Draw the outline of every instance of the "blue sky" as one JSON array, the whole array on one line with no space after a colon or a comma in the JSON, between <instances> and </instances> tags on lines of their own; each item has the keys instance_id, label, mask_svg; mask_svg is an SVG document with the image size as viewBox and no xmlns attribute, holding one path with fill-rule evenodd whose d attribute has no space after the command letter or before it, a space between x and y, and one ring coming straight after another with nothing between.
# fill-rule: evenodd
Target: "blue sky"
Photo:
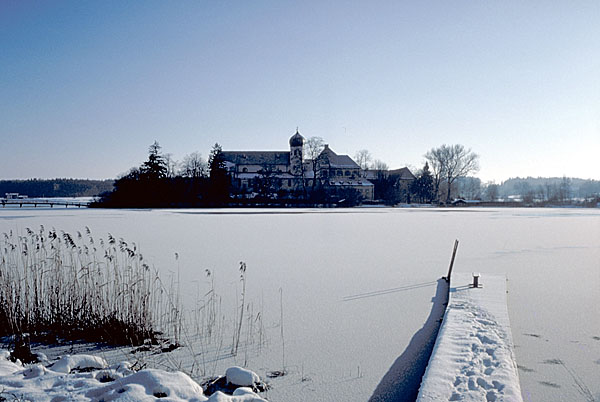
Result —
<instances>
[{"instance_id":1,"label":"blue sky","mask_svg":"<svg viewBox=\"0 0 600 402\"><path fill-rule=\"evenodd\" d=\"M0 6L0 173L1 179L41 177L113 178L146 160L147 148L155 139L176 159L196 150L206 156L216 141L227 150L284 150L297 125L304 137L321 136L336 152L351 154L364 147L392 168L423 165L425 151L442 144L461 143L481 155L479 178L498 182L514 176L568 176L600 179L600 2L596 1L302 1L141 1L1 1Z\"/></svg>"}]
</instances>

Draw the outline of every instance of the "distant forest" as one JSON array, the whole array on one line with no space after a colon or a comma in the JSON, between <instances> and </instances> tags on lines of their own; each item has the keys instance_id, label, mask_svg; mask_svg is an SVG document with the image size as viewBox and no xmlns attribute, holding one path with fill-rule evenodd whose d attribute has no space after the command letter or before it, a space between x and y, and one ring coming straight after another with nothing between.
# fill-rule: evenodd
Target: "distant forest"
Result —
<instances>
[{"instance_id":1,"label":"distant forest","mask_svg":"<svg viewBox=\"0 0 600 402\"><path fill-rule=\"evenodd\" d=\"M535 178L530 177L526 178L512 178L503 182L500 187L500 194L506 196L518 194L518 195L525 196L532 193L541 198L551 198L552 193L557 191L562 186L568 185L569 198L583 198L600 195L600 181L596 180L588 180L576 178L566 178L560 177L540 178L542 177Z\"/></svg>"},{"instance_id":2,"label":"distant forest","mask_svg":"<svg viewBox=\"0 0 600 402\"><path fill-rule=\"evenodd\" d=\"M464 177L458 179L455 185L455 192L459 197L467 199L476 199L488 201L519 199L527 203L540 203L547 202L555 204L564 204L579 200L594 199L600 197L600 180L560 177L543 177L511 178L499 184L491 183L483 183L476 177Z\"/></svg>"},{"instance_id":3,"label":"distant forest","mask_svg":"<svg viewBox=\"0 0 600 402\"><path fill-rule=\"evenodd\" d=\"M75 179L58 178L56 179L40 179L18 180L0 180L0 197L4 197L6 193L18 193L21 195L25 195L31 198L36 197L86 197L99 196L101 193L113 191L114 180L97 180Z\"/></svg>"}]
</instances>

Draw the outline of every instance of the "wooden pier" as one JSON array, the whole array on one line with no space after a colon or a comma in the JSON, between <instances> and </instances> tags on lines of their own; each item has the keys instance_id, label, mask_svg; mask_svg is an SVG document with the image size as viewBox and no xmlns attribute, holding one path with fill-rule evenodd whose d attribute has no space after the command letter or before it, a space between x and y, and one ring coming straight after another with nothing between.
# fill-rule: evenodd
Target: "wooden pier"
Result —
<instances>
[{"instance_id":1,"label":"wooden pier","mask_svg":"<svg viewBox=\"0 0 600 402\"><path fill-rule=\"evenodd\" d=\"M52 208L56 206L68 208L69 207L76 207L80 208L89 206L90 202L78 201L55 200L45 199L1 199L0 202L3 208L7 206L12 207L18 206L20 208L27 207L50 206Z\"/></svg>"}]
</instances>

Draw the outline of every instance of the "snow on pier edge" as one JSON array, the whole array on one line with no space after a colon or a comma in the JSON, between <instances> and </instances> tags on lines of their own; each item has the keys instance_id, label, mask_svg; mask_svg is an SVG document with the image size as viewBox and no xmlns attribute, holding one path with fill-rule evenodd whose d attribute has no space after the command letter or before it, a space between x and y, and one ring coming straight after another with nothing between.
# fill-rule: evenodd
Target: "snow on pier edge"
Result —
<instances>
[{"instance_id":1,"label":"snow on pier edge","mask_svg":"<svg viewBox=\"0 0 600 402\"><path fill-rule=\"evenodd\" d=\"M474 288L469 285L473 283L472 273L454 273L451 280L449 302L437 340L419 391L418 402L446 400L455 401L522 401L516 362L514 355L512 338L506 301L506 280L505 276L481 275L479 288Z\"/></svg>"}]
</instances>

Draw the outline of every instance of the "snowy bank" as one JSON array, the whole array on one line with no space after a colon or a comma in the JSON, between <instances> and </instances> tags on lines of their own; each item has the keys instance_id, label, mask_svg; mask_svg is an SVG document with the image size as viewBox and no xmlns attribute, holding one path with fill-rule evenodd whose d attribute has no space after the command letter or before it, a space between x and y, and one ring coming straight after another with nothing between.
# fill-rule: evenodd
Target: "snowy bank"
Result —
<instances>
[{"instance_id":1,"label":"snowy bank","mask_svg":"<svg viewBox=\"0 0 600 402\"><path fill-rule=\"evenodd\" d=\"M69 400L86 401L140 401L160 399L162 401L181 402L185 401L200 402L267 402L249 388L245 387L238 388L230 396L217 391L209 397L204 396L202 387L182 372L168 372L163 370L149 369L133 372L126 361L109 367L105 360L98 356L86 355L64 356L52 365L45 366L41 364L30 365L26 367L18 362L14 363L9 360L9 351L0 350L0 400L65 401ZM256 374L248 370L233 368L232 375L245 379L260 380Z\"/></svg>"},{"instance_id":2,"label":"snowy bank","mask_svg":"<svg viewBox=\"0 0 600 402\"><path fill-rule=\"evenodd\" d=\"M513 345L506 300L506 280L505 276L482 275L479 288L474 288L469 285L474 281L471 273L454 273L451 281L449 302L433 353L422 382L417 400L422 402L443 400L486 401L522 401L516 362L514 356Z\"/></svg>"}]
</instances>

